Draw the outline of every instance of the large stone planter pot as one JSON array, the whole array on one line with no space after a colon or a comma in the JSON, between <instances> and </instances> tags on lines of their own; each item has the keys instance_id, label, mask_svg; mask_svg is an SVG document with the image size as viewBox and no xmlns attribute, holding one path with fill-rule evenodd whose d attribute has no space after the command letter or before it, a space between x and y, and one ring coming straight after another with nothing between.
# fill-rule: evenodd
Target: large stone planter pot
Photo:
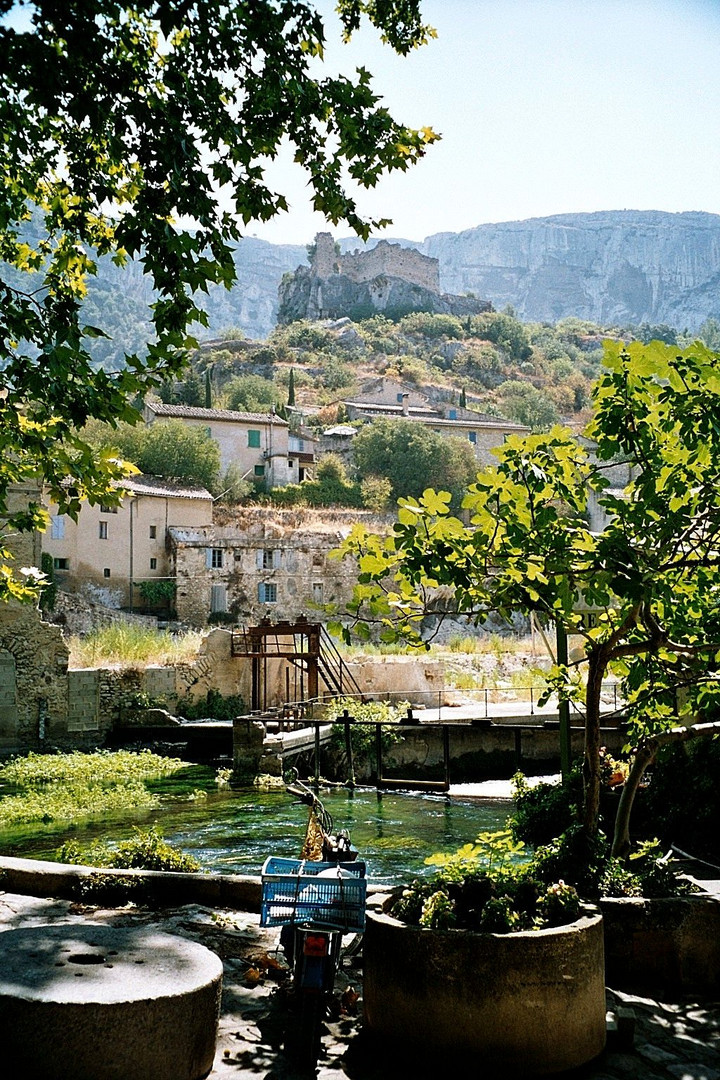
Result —
<instances>
[{"instance_id":1,"label":"large stone planter pot","mask_svg":"<svg viewBox=\"0 0 720 1080\"><path fill-rule=\"evenodd\" d=\"M574 1068L598 1056L605 1046L606 1016L602 918L597 909L587 907L578 921L558 928L504 935L463 931L437 931L407 926L380 910L367 912L363 990L366 1026L370 1033L413 1050L476 1054L484 1069L495 1068L527 1075L548 1073Z\"/></svg>"},{"instance_id":2,"label":"large stone planter pot","mask_svg":"<svg viewBox=\"0 0 720 1080\"><path fill-rule=\"evenodd\" d=\"M600 902L604 920L607 980L611 987L628 991L652 989L656 993L661 989L673 992L700 993L713 996L720 992L720 899L706 894L697 894L684 897L651 899L637 898L603 898Z\"/></svg>"}]
</instances>

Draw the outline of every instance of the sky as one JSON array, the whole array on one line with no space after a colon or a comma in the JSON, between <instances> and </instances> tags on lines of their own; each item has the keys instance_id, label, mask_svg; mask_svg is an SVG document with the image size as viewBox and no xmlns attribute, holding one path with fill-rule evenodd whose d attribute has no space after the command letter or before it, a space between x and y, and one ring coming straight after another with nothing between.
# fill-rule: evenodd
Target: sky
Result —
<instances>
[{"instance_id":1,"label":"sky","mask_svg":"<svg viewBox=\"0 0 720 1080\"><path fill-rule=\"evenodd\" d=\"M430 125L443 136L415 168L383 178L375 190L360 193L360 210L369 215L394 219L382 236L419 240L438 232L456 232L482 224L573 212L625 209L720 212L720 0L423 0L423 17L438 31L438 39L406 58L397 57L372 29L364 29L345 48L340 44L331 0L314 0L327 17L327 67L348 73L361 63L374 74L374 85L395 118L415 127ZM268 175L289 197L292 209L266 225L249 225L247 232L278 243L308 243L318 230L331 228L337 237L351 234L346 226L331 227L311 210L300 170L285 161L274 166Z\"/></svg>"},{"instance_id":2,"label":"sky","mask_svg":"<svg viewBox=\"0 0 720 1080\"><path fill-rule=\"evenodd\" d=\"M405 58L397 56L368 24L343 47L333 0L311 0L327 19L326 74L351 73L361 64L374 74L373 86L396 119L414 127L431 126L443 136L416 167L383 177L375 190L359 192L359 210L366 217L394 219L383 236L418 241L437 232L457 232L483 224L563 213L621 209L720 212L720 0L422 0L423 17L437 30L438 38ZM337 237L352 235L346 225L331 226L310 208L305 176L288 155L268 168L269 183L288 197L291 209L268 223L250 223L245 232L278 243L308 244L317 231L330 228ZM9 18L20 22L28 17L16 6Z\"/></svg>"}]
</instances>

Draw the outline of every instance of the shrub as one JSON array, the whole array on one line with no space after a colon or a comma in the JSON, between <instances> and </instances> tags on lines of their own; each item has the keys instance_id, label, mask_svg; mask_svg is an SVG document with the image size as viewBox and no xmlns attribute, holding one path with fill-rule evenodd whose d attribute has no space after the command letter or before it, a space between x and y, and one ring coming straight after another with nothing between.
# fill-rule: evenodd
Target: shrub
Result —
<instances>
[{"instance_id":1,"label":"shrub","mask_svg":"<svg viewBox=\"0 0 720 1080\"><path fill-rule=\"evenodd\" d=\"M466 844L452 855L440 854L429 857L425 862L438 868L432 879L415 879L392 904L392 914L408 923L436 929L455 928L502 933L561 925L576 920L580 910L580 901L576 889L562 880L545 887L535 877L532 865L522 863L524 845L513 841L509 829L480 834L474 844Z\"/></svg>"},{"instance_id":2,"label":"shrub","mask_svg":"<svg viewBox=\"0 0 720 1080\"><path fill-rule=\"evenodd\" d=\"M177 710L186 720L193 720L210 718L220 720L232 720L245 712L245 702L241 695L230 695L224 696L215 689L210 689L204 698L194 701L186 698L178 702Z\"/></svg>"},{"instance_id":3,"label":"shrub","mask_svg":"<svg viewBox=\"0 0 720 1080\"><path fill-rule=\"evenodd\" d=\"M121 869L138 869L194 873L200 871L200 865L196 859L169 844L154 825L146 830L134 827L134 835L113 847L108 842L98 841L84 848L75 840L68 841L59 849L58 856L61 862Z\"/></svg>"}]
</instances>

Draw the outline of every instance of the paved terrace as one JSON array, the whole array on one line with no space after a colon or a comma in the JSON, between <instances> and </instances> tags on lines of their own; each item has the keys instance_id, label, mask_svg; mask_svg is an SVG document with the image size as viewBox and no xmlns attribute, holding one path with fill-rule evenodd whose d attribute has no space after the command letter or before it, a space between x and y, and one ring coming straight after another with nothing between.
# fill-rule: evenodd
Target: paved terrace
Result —
<instances>
[{"instance_id":1,"label":"paved terrace","mask_svg":"<svg viewBox=\"0 0 720 1080\"><path fill-rule=\"evenodd\" d=\"M66 901L0 892L0 930L44 924L75 923L120 927L147 926L201 942L220 955L224 968L224 985L217 1051L209 1080L236 1080L262 1077L266 1080L294 1080L299 1076L286 1059L281 1045L284 1020L283 998L275 973L277 931L260 930L258 915L194 904L149 911L135 908L105 909L78 905ZM720 1080L720 1002L693 1000L660 1000L607 990L609 1010L632 1009L635 1019L634 1039L626 1042L612 1037L602 1057L571 1075L582 1080ZM344 970L339 974L337 1015L328 1021L318 1073L319 1080L413 1080L425 1076L481 1074L482 1062L468 1060L429 1068L428 1063L379 1056L362 1034L361 971Z\"/></svg>"}]
</instances>

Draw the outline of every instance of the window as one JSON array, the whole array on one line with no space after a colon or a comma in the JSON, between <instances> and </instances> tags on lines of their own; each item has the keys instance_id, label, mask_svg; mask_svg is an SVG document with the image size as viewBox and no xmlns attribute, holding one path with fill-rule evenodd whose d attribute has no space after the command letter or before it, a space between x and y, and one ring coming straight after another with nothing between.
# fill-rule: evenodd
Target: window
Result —
<instances>
[{"instance_id":1,"label":"window","mask_svg":"<svg viewBox=\"0 0 720 1080\"><path fill-rule=\"evenodd\" d=\"M324 587L322 582L314 582L312 585L312 598L314 603L321 604L323 603L323 599Z\"/></svg>"},{"instance_id":2,"label":"window","mask_svg":"<svg viewBox=\"0 0 720 1080\"><path fill-rule=\"evenodd\" d=\"M402 393L397 393L396 395L396 399L398 403L402 403L403 401L404 394Z\"/></svg>"},{"instance_id":3,"label":"window","mask_svg":"<svg viewBox=\"0 0 720 1080\"><path fill-rule=\"evenodd\" d=\"M111 574L110 568L104 568L103 573L104 578L110 578Z\"/></svg>"},{"instance_id":4,"label":"window","mask_svg":"<svg viewBox=\"0 0 720 1080\"><path fill-rule=\"evenodd\" d=\"M157 569L157 558L151 558L150 561L150 569L153 570Z\"/></svg>"},{"instance_id":5,"label":"window","mask_svg":"<svg viewBox=\"0 0 720 1080\"><path fill-rule=\"evenodd\" d=\"M51 539L61 540L65 538L65 517L62 515L51 517Z\"/></svg>"},{"instance_id":6,"label":"window","mask_svg":"<svg viewBox=\"0 0 720 1080\"><path fill-rule=\"evenodd\" d=\"M469 441L474 444L478 443L477 442L477 433L474 431L470 431L468 434Z\"/></svg>"},{"instance_id":7,"label":"window","mask_svg":"<svg viewBox=\"0 0 720 1080\"><path fill-rule=\"evenodd\" d=\"M212 569L218 569L223 567L223 550L218 548L206 548L206 567Z\"/></svg>"},{"instance_id":8,"label":"window","mask_svg":"<svg viewBox=\"0 0 720 1080\"><path fill-rule=\"evenodd\" d=\"M282 553L281 549L263 549L257 551L257 569L277 569L281 568L282 562Z\"/></svg>"},{"instance_id":9,"label":"window","mask_svg":"<svg viewBox=\"0 0 720 1080\"><path fill-rule=\"evenodd\" d=\"M211 594L210 603L211 613L227 611L227 600L226 587L221 584L211 586Z\"/></svg>"},{"instance_id":10,"label":"window","mask_svg":"<svg viewBox=\"0 0 720 1080\"><path fill-rule=\"evenodd\" d=\"M257 477L264 477L265 473L265 466L261 464L254 466L254 475Z\"/></svg>"},{"instance_id":11,"label":"window","mask_svg":"<svg viewBox=\"0 0 720 1080\"><path fill-rule=\"evenodd\" d=\"M103 540L108 538L108 523L105 521L100 521L99 524L99 534L98 532L99 539L103 539Z\"/></svg>"},{"instance_id":12,"label":"window","mask_svg":"<svg viewBox=\"0 0 720 1080\"><path fill-rule=\"evenodd\" d=\"M253 448L260 448L261 444L261 432L258 430L249 429L248 432L248 447Z\"/></svg>"},{"instance_id":13,"label":"window","mask_svg":"<svg viewBox=\"0 0 720 1080\"><path fill-rule=\"evenodd\" d=\"M69 570L69 558L57 557L53 559L53 568L56 570L65 571Z\"/></svg>"},{"instance_id":14,"label":"window","mask_svg":"<svg viewBox=\"0 0 720 1080\"><path fill-rule=\"evenodd\" d=\"M295 461L292 459L288 459L288 468L292 471L295 467Z\"/></svg>"},{"instance_id":15,"label":"window","mask_svg":"<svg viewBox=\"0 0 720 1080\"><path fill-rule=\"evenodd\" d=\"M260 583L258 587L258 597L260 603L275 603L277 600L277 587L275 583Z\"/></svg>"},{"instance_id":16,"label":"window","mask_svg":"<svg viewBox=\"0 0 720 1080\"><path fill-rule=\"evenodd\" d=\"M448 418L451 420L457 420L457 409L451 408L448 414Z\"/></svg>"},{"instance_id":17,"label":"window","mask_svg":"<svg viewBox=\"0 0 720 1080\"><path fill-rule=\"evenodd\" d=\"M112 507L108 505L102 504L101 503L100 508L101 513L112 514L117 514L118 510L118 507Z\"/></svg>"},{"instance_id":18,"label":"window","mask_svg":"<svg viewBox=\"0 0 720 1080\"><path fill-rule=\"evenodd\" d=\"M149 525L149 539L157 539L157 525Z\"/></svg>"}]
</instances>

